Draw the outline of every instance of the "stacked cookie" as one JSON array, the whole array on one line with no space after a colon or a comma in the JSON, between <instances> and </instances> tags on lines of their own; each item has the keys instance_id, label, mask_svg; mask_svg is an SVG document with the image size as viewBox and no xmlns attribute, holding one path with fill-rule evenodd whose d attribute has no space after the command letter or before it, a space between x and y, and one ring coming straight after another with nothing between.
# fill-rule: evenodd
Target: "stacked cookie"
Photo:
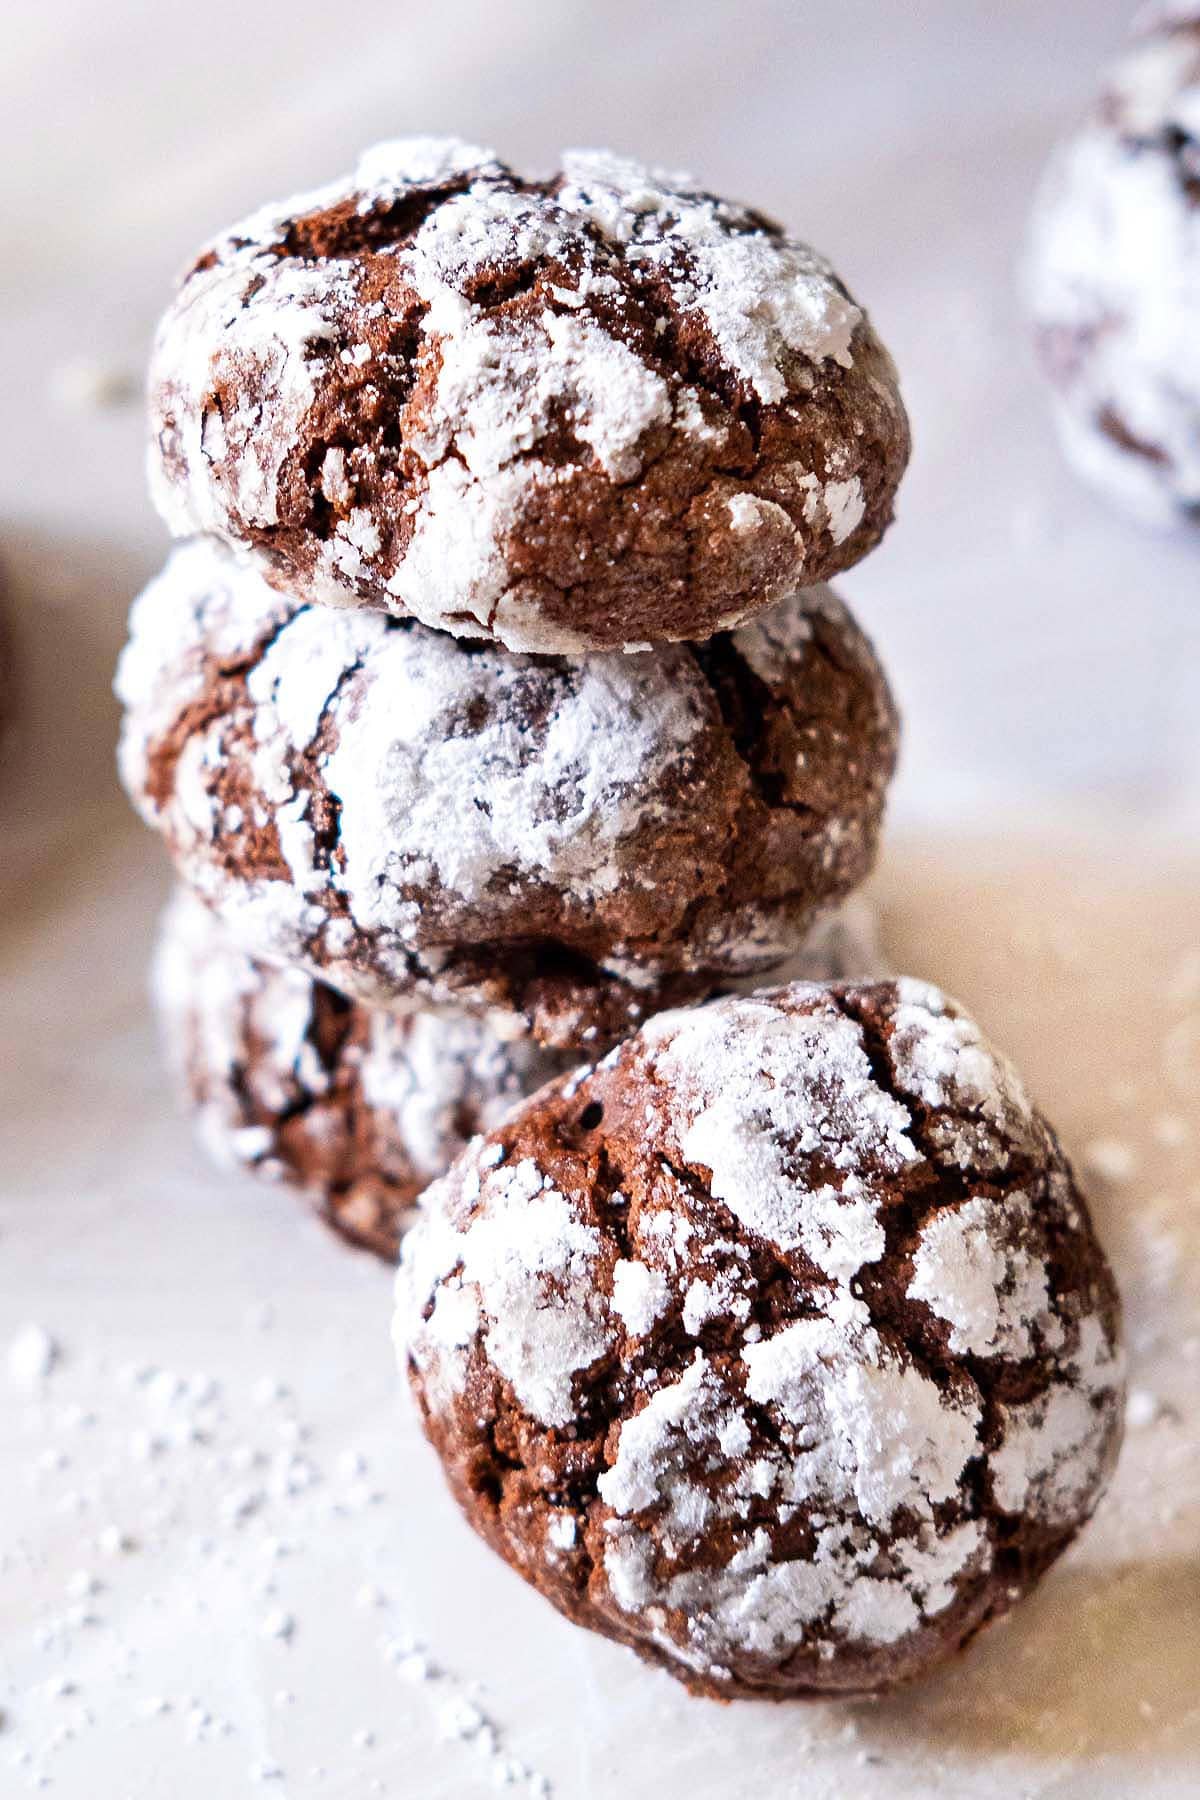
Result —
<instances>
[{"instance_id":1,"label":"stacked cookie","mask_svg":"<svg viewBox=\"0 0 1200 1800\"><path fill-rule=\"evenodd\" d=\"M165 925L158 981L173 1042L209 1139L225 1154L304 1185L346 1233L390 1253L415 1195L474 1131L566 1064L609 1049L652 1013L779 970L871 866L897 737L893 705L869 644L824 581L871 549L888 523L909 440L891 359L828 264L754 213L610 155L571 154L553 181L523 181L486 152L452 141L406 140L369 153L352 179L249 219L213 243L186 276L158 334L150 383L152 491L180 546L135 606L117 685L126 709L120 768L135 805L166 839L188 889Z\"/></svg>"}]
</instances>

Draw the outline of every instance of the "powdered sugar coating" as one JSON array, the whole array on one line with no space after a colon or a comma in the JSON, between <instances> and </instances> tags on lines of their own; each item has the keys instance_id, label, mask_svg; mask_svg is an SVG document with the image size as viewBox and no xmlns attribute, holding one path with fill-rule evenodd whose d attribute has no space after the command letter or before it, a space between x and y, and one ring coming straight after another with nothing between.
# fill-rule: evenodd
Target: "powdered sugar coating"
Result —
<instances>
[{"instance_id":1,"label":"powdered sugar coating","mask_svg":"<svg viewBox=\"0 0 1200 1800\"><path fill-rule=\"evenodd\" d=\"M476 1527L568 1615L630 1645L706 1693L764 1694L880 1691L923 1671L1029 1588L1092 1512L1114 1460L1120 1432L1122 1370L1115 1289L1067 1165L1009 1069L960 1009L923 983L800 985L657 1017L591 1072L544 1090L430 1188L397 1277L397 1340L452 1485ZM546 1520L574 1519L575 1535L546 1558ZM553 1352L543 1355L537 1320L553 1312ZM518 1191L540 1208L536 1224L512 1205ZM979 1167L961 1159L966 1142L984 1147Z\"/></svg>"},{"instance_id":2,"label":"powdered sugar coating","mask_svg":"<svg viewBox=\"0 0 1200 1800\"><path fill-rule=\"evenodd\" d=\"M445 1170L475 1132L491 1129L522 1099L568 1066L569 1058L540 1050L527 1040L505 1043L478 1019L424 1011L401 1015L351 1004L298 968L263 965L238 949L209 908L180 888L164 914L153 967L153 990L171 1062L206 1148L221 1168L246 1167L268 1180L297 1185L343 1235L391 1258L423 1186Z\"/></svg>"},{"instance_id":3,"label":"powdered sugar coating","mask_svg":"<svg viewBox=\"0 0 1200 1800\"><path fill-rule=\"evenodd\" d=\"M813 917L861 879L871 859L896 737L890 700L868 645L828 590L806 590L732 637L704 646L553 662L506 655L367 610L332 611L288 600L210 540L183 545L135 605L116 686L127 711L120 753L122 778L144 817L165 835L182 873L252 954L301 967L354 998L392 1005L462 1005L495 1015L506 1035L534 1034L563 1047L613 1040L656 1003L712 990L722 980L772 966L800 948Z\"/></svg>"},{"instance_id":4,"label":"powdered sugar coating","mask_svg":"<svg viewBox=\"0 0 1200 1800\"><path fill-rule=\"evenodd\" d=\"M1050 172L1036 212L1028 262L1029 301L1043 360L1054 386L1057 418L1066 452L1079 471L1136 516L1158 524L1200 511L1200 338L1194 324L1200 309L1200 10L1176 8L1133 46L1112 71L1094 116L1061 151Z\"/></svg>"},{"instance_id":5,"label":"powdered sugar coating","mask_svg":"<svg viewBox=\"0 0 1200 1800\"><path fill-rule=\"evenodd\" d=\"M882 534L907 454L907 426L889 358L825 260L751 211L705 193L691 182L603 152L568 152L554 181L522 181L484 149L450 140L405 139L366 152L352 178L259 212L226 233L194 264L159 329L151 372L151 489L175 534L207 531L251 552L299 596L341 606L365 601L462 635L494 637L511 649L558 653L708 635L857 560Z\"/></svg>"}]
</instances>

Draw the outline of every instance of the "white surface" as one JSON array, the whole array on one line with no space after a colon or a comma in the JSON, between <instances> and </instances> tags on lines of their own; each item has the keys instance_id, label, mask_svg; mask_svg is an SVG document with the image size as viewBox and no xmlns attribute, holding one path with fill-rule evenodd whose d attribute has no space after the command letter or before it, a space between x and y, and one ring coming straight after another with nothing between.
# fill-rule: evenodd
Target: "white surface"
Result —
<instances>
[{"instance_id":1,"label":"white surface","mask_svg":"<svg viewBox=\"0 0 1200 1800\"><path fill-rule=\"evenodd\" d=\"M1124 25L1122 3L836 0L813 4L360 6L356 9L20 4L0 80L3 151L0 542L22 672L21 718L1 754L0 1352L29 1319L46 1325L63 1351L42 1392L0 1383L0 1793L22 1795L43 1775L66 1800L236 1800L243 1794L454 1797L486 1792L497 1760L441 1728L447 1705L477 1681L505 1749L567 1796L728 1796L752 1781L762 1796L1180 1796L1195 1792L1200 1761L1200 1432L1196 1418L1197 1242L1200 1039L1196 868L1167 870L1164 845L1200 820L1200 549L1113 520L1060 466L1012 301L1012 271L1033 178ZM143 494L138 411L79 407L96 370L138 368L172 272L206 234L257 201L339 170L373 137L421 127L456 129L544 167L561 141L608 141L685 167L780 214L834 257L898 356L918 447L886 547L840 585L875 633L907 714L907 751L893 818L914 833L951 823L959 848L933 864L897 846L882 879L902 960L962 992L1018 1055L1074 1151L1111 1138L1135 1161L1133 1181L1098 1193L1130 1305L1140 1416L1112 1503L1044 1593L943 1681L879 1709L717 1708L559 1621L458 1525L391 1375L386 1272L327 1241L288 1197L210 1175L170 1108L143 999L143 970L165 871L114 790L109 676L129 595L163 553ZM1099 849L1025 860L1014 878L976 836L1055 816L1100 832ZM165 1387L121 1376L126 1364L213 1377L220 1392L160 1407ZM380 1646L411 1634L446 1673L411 1683ZM321 1478L295 1495L276 1492L299 1454ZM239 1526L221 1512L249 1487L267 1496ZM264 1631L280 1610L295 1622L290 1637ZM135 1540L111 1556L109 1527Z\"/></svg>"}]
</instances>

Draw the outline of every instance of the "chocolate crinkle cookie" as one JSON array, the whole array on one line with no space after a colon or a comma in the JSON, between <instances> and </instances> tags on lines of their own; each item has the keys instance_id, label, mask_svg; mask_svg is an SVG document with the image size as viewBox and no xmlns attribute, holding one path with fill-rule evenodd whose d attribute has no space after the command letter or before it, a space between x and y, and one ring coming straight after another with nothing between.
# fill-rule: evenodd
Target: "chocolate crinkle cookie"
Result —
<instances>
[{"instance_id":1,"label":"chocolate crinkle cookie","mask_svg":"<svg viewBox=\"0 0 1200 1800\"><path fill-rule=\"evenodd\" d=\"M221 1167L246 1167L262 1177L300 1188L340 1235L391 1260L421 1190L458 1155L473 1136L500 1123L514 1105L574 1062L525 1040L505 1044L478 1019L424 1011L401 1015L357 1005L297 968L271 967L239 951L210 909L180 888L164 914L153 970L153 988L171 1063L207 1149Z\"/></svg>"},{"instance_id":2,"label":"chocolate crinkle cookie","mask_svg":"<svg viewBox=\"0 0 1200 1800\"><path fill-rule=\"evenodd\" d=\"M163 914L151 983L170 1062L205 1147L216 1163L299 1188L340 1235L392 1261L422 1189L446 1169L473 1136L498 1126L518 1102L578 1063L580 1055L541 1049L529 1039L503 1040L484 1022L466 1015L425 1010L402 1014L356 1004L299 968L267 965L243 952L211 910L180 886ZM857 896L816 926L788 968L815 980L867 974L880 962L872 913Z\"/></svg>"},{"instance_id":3,"label":"chocolate crinkle cookie","mask_svg":"<svg viewBox=\"0 0 1200 1800\"><path fill-rule=\"evenodd\" d=\"M414 138L381 145L364 156L352 178L258 213L222 236L193 264L158 332L150 379L152 491L174 535L209 532L252 554L269 577L302 599L372 606L520 651L556 654L706 637L858 561L884 533L910 444L894 368L865 315L824 260L757 213L608 152L569 152L553 179L523 180L487 151L452 140Z\"/></svg>"},{"instance_id":4,"label":"chocolate crinkle cookie","mask_svg":"<svg viewBox=\"0 0 1200 1800\"><path fill-rule=\"evenodd\" d=\"M1158 9L1150 26L1116 67L1089 123L1062 149L1047 179L1035 217L1026 281L1041 358L1055 392L1057 418L1066 453L1079 471L1132 513L1154 523L1200 517L1200 121L1200 5Z\"/></svg>"},{"instance_id":5,"label":"chocolate crinkle cookie","mask_svg":"<svg viewBox=\"0 0 1200 1800\"><path fill-rule=\"evenodd\" d=\"M794 986L657 1017L595 1067L543 1089L432 1186L402 1253L396 1329L426 1428L467 1518L489 1543L570 1618L628 1645L703 1694L774 1697L879 1693L927 1671L1013 1605L1069 1543L1095 1506L1118 1451L1123 1396L1117 1294L1069 1167L1015 1075L956 1006L922 982Z\"/></svg>"},{"instance_id":6,"label":"chocolate crinkle cookie","mask_svg":"<svg viewBox=\"0 0 1200 1800\"><path fill-rule=\"evenodd\" d=\"M739 630L703 644L571 660L516 656L367 609L332 612L287 598L208 540L182 546L136 604L116 686L127 710L120 755L123 780L142 815L165 836L184 880L225 919L238 943L256 956L296 965L352 998L384 1006L449 1005L488 1015L505 1036L531 1035L552 1047L607 1046L661 1005L704 995L723 982L776 966L801 947L812 920L860 882L871 863L895 752L896 721L881 669L845 608L826 588L799 591Z\"/></svg>"}]
</instances>

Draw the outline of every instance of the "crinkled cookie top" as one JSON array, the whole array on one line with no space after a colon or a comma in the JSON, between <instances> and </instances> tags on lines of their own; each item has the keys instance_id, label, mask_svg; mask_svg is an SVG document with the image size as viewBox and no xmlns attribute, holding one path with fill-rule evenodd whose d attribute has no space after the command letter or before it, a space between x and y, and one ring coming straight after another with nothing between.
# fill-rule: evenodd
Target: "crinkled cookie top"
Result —
<instances>
[{"instance_id":1,"label":"crinkled cookie top","mask_svg":"<svg viewBox=\"0 0 1200 1800\"><path fill-rule=\"evenodd\" d=\"M512 649L559 652L709 636L767 605L791 585L815 583L858 559L884 531L909 444L893 368L863 314L823 259L753 211L705 193L690 182L602 152L569 152L553 180L524 181L487 151L452 140L403 139L367 152L351 179L258 213L222 236L193 266L160 327L151 371L152 485L159 508L177 535L205 530L253 551L282 585L329 604L370 603L461 635L494 637Z\"/></svg>"},{"instance_id":2,"label":"crinkled cookie top","mask_svg":"<svg viewBox=\"0 0 1200 1800\"><path fill-rule=\"evenodd\" d=\"M775 1694L882 1690L929 1667L1027 1589L1093 1510L1119 1443L1122 1380L1115 1290L1082 1201L1050 1130L972 1021L933 988L904 979L865 987L800 985L657 1017L586 1076L573 1075L528 1103L430 1190L399 1272L397 1330L430 1433L465 1508L486 1537L571 1617L626 1642L706 1692Z\"/></svg>"},{"instance_id":3,"label":"crinkled cookie top","mask_svg":"<svg viewBox=\"0 0 1200 1800\"><path fill-rule=\"evenodd\" d=\"M171 1059L208 1152L222 1167L246 1166L265 1178L301 1187L337 1231L392 1261L420 1191L462 1151L470 1137L501 1122L513 1105L578 1060L541 1050L529 1040L502 1041L483 1021L460 1013L423 1011L401 1014L354 1004L299 967L264 964L239 949L212 910L181 886L164 913L153 968L153 989Z\"/></svg>"},{"instance_id":4,"label":"crinkled cookie top","mask_svg":"<svg viewBox=\"0 0 1200 1800\"><path fill-rule=\"evenodd\" d=\"M353 997L380 1005L444 1004L503 1015L503 1030L567 1048L612 1043L649 1011L778 963L801 947L814 917L852 888L870 867L895 752L896 724L886 686L867 642L829 589L804 590L734 633L703 644L573 659L529 658L463 642L372 610L338 612L288 599L209 538L180 546L134 607L116 684L127 711L119 756L124 783L145 819L164 834L185 880L220 913L244 948L268 961L296 963Z\"/></svg>"}]
</instances>

